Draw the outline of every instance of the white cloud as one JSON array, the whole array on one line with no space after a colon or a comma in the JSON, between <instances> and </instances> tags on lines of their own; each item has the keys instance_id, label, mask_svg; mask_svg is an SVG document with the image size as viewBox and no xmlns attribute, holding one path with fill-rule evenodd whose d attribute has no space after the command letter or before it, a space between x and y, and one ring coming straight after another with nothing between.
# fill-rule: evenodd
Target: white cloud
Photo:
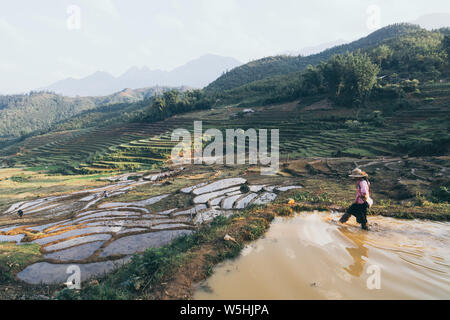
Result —
<instances>
[{"instance_id":1,"label":"white cloud","mask_svg":"<svg viewBox=\"0 0 450 320\"><path fill-rule=\"evenodd\" d=\"M178 17L161 13L160 13L156 15L155 20L158 25L166 29L183 29L184 25L181 19Z\"/></svg>"},{"instance_id":2,"label":"white cloud","mask_svg":"<svg viewBox=\"0 0 450 320\"><path fill-rule=\"evenodd\" d=\"M26 42L25 38L20 31L6 20L2 18L0 18L0 39L2 38L8 41L11 41L15 43L20 45L24 45Z\"/></svg>"},{"instance_id":3,"label":"white cloud","mask_svg":"<svg viewBox=\"0 0 450 320\"><path fill-rule=\"evenodd\" d=\"M120 19L120 12L115 4L113 0L90 0L92 1L87 1L87 6L91 6L99 11L104 13L110 16L111 18L116 19ZM81 9L83 10L83 6Z\"/></svg>"},{"instance_id":4,"label":"white cloud","mask_svg":"<svg viewBox=\"0 0 450 320\"><path fill-rule=\"evenodd\" d=\"M9 63L1 62L0 65L0 70L3 72L12 72L16 71L17 67L18 67L17 65L13 63Z\"/></svg>"},{"instance_id":5,"label":"white cloud","mask_svg":"<svg viewBox=\"0 0 450 320\"><path fill-rule=\"evenodd\" d=\"M90 66L88 66L77 59L73 57L61 57L57 59L59 63L66 68L69 69L83 73L87 71L85 70L89 70L93 68Z\"/></svg>"},{"instance_id":6,"label":"white cloud","mask_svg":"<svg viewBox=\"0 0 450 320\"><path fill-rule=\"evenodd\" d=\"M182 3L178 0L172 0L170 1L171 7L175 10L181 10L182 8Z\"/></svg>"}]
</instances>

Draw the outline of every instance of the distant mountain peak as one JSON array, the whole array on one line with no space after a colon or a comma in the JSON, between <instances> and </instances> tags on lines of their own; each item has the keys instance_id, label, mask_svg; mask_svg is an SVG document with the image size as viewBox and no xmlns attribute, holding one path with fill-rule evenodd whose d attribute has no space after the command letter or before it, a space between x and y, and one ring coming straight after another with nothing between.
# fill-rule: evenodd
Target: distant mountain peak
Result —
<instances>
[{"instance_id":1,"label":"distant mountain peak","mask_svg":"<svg viewBox=\"0 0 450 320\"><path fill-rule=\"evenodd\" d=\"M243 64L236 59L212 54L206 54L170 71L156 70L152 70L145 66L132 66L117 78L107 72L103 71L97 71L92 74L80 79L69 78L56 82L49 86L42 89L70 96L102 96L118 92L126 88L133 89L158 86L187 87L201 88L213 81L225 71Z\"/></svg>"},{"instance_id":2,"label":"distant mountain peak","mask_svg":"<svg viewBox=\"0 0 450 320\"><path fill-rule=\"evenodd\" d=\"M97 71L86 77L84 78L114 78L114 76L107 72L103 71Z\"/></svg>"},{"instance_id":3,"label":"distant mountain peak","mask_svg":"<svg viewBox=\"0 0 450 320\"><path fill-rule=\"evenodd\" d=\"M450 12L446 12L442 13L443 12L439 13L431 13L422 15L412 22L412 23L420 25L420 26L429 30L434 29L439 29L445 27L450 27Z\"/></svg>"},{"instance_id":4,"label":"distant mountain peak","mask_svg":"<svg viewBox=\"0 0 450 320\"><path fill-rule=\"evenodd\" d=\"M133 66L129 68L124 74L126 73L143 72L152 71L146 66Z\"/></svg>"},{"instance_id":5,"label":"distant mountain peak","mask_svg":"<svg viewBox=\"0 0 450 320\"><path fill-rule=\"evenodd\" d=\"M305 47L299 50L294 50L286 51L281 54L285 55L298 56L298 55L307 56L319 53L327 49L340 45L347 43L347 41L342 39L339 39L339 40L322 43L318 45Z\"/></svg>"}]
</instances>

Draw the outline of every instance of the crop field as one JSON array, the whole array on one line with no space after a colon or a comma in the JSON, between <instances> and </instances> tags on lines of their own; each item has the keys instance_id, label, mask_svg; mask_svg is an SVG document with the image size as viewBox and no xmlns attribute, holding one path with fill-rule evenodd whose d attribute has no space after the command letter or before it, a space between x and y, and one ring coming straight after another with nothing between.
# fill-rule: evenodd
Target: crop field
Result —
<instances>
[{"instance_id":1,"label":"crop field","mask_svg":"<svg viewBox=\"0 0 450 320\"><path fill-rule=\"evenodd\" d=\"M331 103L322 97L309 101L298 101L277 105L252 107L252 112L244 113L242 108L232 106L194 112L172 117L166 120L153 123L131 123L101 128L95 128L48 134L29 138L19 144L20 150L13 156L7 154L12 148L5 148L1 154L4 159L12 159L16 164L29 167L42 166L65 168L61 173L78 174L104 173L110 171L154 169L164 164L170 155L171 148L176 144L169 139L173 129L182 128L192 131L194 121L203 120L203 132L210 128L225 129L279 129L280 141L280 156L282 160L310 157L329 157L344 156L360 158L365 157L405 155L398 147L399 143L431 142L434 135L448 134L450 90L450 84L438 84L421 86L420 93L412 94L408 97L408 105L393 110L389 102L377 102L372 104L363 113L355 109L333 107Z\"/></svg>"},{"instance_id":2,"label":"crop field","mask_svg":"<svg viewBox=\"0 0 450 320\"><path fill-rule=\"evenodd\" d=\"M165 160L162 152L171 146L163 142L171 139L161 135L178 126L178 120L170 119L156 123L132 123L119 126L100 128L94 128L71 132L71 135L43 135L28 139L21 144L21 152L4 158L8 159L12 157L17 165L32 166L59 166L72 167L75 174L79 168L81 173L90 173L99 172L105 169L109 170L123 168L124 164L150 165Z\"/></svg>"}]
</instances>

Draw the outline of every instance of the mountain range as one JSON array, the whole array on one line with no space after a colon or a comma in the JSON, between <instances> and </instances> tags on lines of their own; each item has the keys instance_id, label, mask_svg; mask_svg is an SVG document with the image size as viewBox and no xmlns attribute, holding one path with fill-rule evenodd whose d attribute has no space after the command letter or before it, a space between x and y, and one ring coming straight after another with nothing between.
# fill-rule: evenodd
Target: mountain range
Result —
<instances>
[{"instance_id":1,"label":"mountain range","mask_svg":"<svg viewBox=\"0 0 450 320\"><path fill-rule=\"evenodd\" d=\"M291 50L283 52L282 55L297 56L301 55L302 56L307 56L320 53L321 52L327 49L347 43L348 42L342 39L339 39L339 40L322 43L314 46L310 46L304 47L298 50Z\"/></svg>"},{"instance_id":2,"label":"mountain range","mask_svg":"<svg viewBox=\"0 0 450 320\"><path fill-rule=\"evenodd\" d=\"M86 77L79 79L69 78L58 81L46 87L38 89L53 92L67 96L102 96L111 94L127 88L133 89L157 86L175 87L182 86L197 88L201 88L213 81L225 72L234 68L242 64L242 63L235 59L230 57L225 57L211 54L207 54L200 57L170 71L156 70L151 70L147 67L132 67L120 76L116 77L106 72L98 71Z\"/></svg>"},{"instance_id":3,"label":"mountain range","mask_svg":"<svg viewBox=\"0 0 450 320\"><path fill-rule=\"evenodd\" d=\"M158 70L159 74L146 68L132 68L117 78L103 72L98 72L84 79L60 82L61 87L74 96L74 89L92 96L84 97L68 97L46 92L33 92L23 95L0 96L0 145L25 136L58 128L66 130L80 129L108 125L112 123L149 119L150 111L156 110L155 115L163 114L160 119L174 111L195 110L213 105L218 108L231 105L252 106L291 101L298 98L302 87L302 72L310 65L316 65L326 61L336 54L343 54L360 50L364 53L377 54L372 51L384 44L393 51L383 72L402 74L402 79L412 78L427 82L429 78L421 78L430 74L439 74L435 81L446 79L449 70L441 68L447 49L450 29L441 29L431 32L411 24L401 23L384 27L358 40L326 49L320 53L307 56L275 56L257 60L239 66L223 74L203 90L193 92L185 97L169 93L165 100L158 100L159 107L154 109L152 96L170 88L162 86L144 89L117 89L119 80L126 82L126 87L147 87L146 81L160 81L168 73ZM178 77L172 81L185 82L206 73L204 69L200 72L191 71L199 65L205 67L207 58L218 59L214 56L206 56L172 71ZM166 101L177 97L181 100L168 109ZM110 90L117 93L110 96L94 97ZM190 88L179 86L178 90L183 91ZM424 61L424 51L427 57Z\"/></svg>"},{"instance_id":4,"label":"mountain range","mask_svg":"<svg viewBox=\"0 0 450 320\"><path fill-rule=\"evenodd\" d=\"M411 23L420 25L421 27L429 30L442 28L445 27L450 27L450 13L432 13L428 14L425 14L412 21L411 22Z\"/></svg>"}]
</instances>

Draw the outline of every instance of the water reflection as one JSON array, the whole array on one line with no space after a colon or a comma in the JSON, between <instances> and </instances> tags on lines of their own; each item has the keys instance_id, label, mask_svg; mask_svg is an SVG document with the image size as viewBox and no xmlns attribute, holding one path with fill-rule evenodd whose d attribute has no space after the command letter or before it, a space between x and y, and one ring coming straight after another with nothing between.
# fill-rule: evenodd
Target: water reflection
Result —
<instances>
[{"instance_id":1,"label":"water reflection","mask_svg":"<svg viewBox=\"0 0 450 320\"><path fill-rule=\"evenodd\" d=\"M201 284L196 291L194 298L199 299L450 299L450 223L442 222L403 220L381 217L370 217L371 232L362 231L358 225L352 221L343 226L335 222L339 218L332 214L304 213L292 218L276 218L266 236L248 246L236 260L227 261L215 268L212 276ZM381 270L381 289L372 291L366 284L373 266Z\"/></svg>"},{"instance_id":2,"label":"water reflection","mask_svg":"<svg viewBox=\"0 0 450 320\"><path fill-rule=\"evenodd\" d=\"M344 227L340 227L339 230L341 232L349 238L353 240L353 242L357 247L346 247L347 252L351 255L353 259L353 263L349 266L344 268L350 275L358 277L362 275L364 271L364 267L366 263L368 256L368 248L364 245L367 238L367 233L360 233L357 237L355 232L350 231Z\"/></svg>"}]
</instances>

